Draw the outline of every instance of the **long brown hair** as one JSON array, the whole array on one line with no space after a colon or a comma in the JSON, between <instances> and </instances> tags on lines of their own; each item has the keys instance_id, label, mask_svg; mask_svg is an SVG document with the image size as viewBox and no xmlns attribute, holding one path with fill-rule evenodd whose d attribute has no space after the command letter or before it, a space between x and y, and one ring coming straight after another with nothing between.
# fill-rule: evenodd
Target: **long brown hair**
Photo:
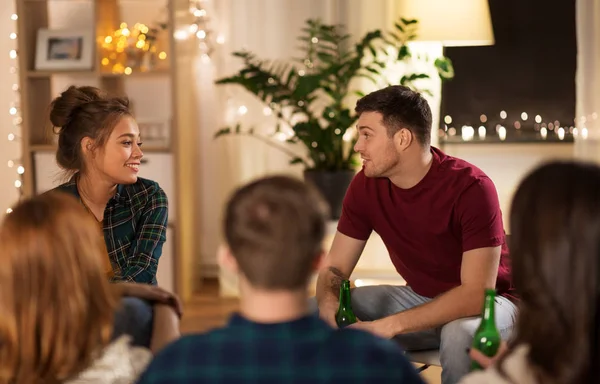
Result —
<instances>
[{"instance_id":1,"label":"long brown hair","mask_svg":"<svg viewBox=\"0 0 600 384\"><path fill-rule=\"evenodd\" d=\"M107 281L102 266L102 257L106 257L102 238L97 225L74 198L55 192L32 198L21 203L3 220L0 230L0 383L55 383L63 381L88 366L98 352L110 341L116 298Z\"/></svg>"},{"instance_id":2,"label":"long brown hair","mask_svg":"<svg viewBox=\"0 0 600 384\"><path fill-rule=\"evenodd\" d=\"M537 168L523 180L514 197L511 209L511 239L510 244L513 267L513 281L521 297L520 307L516 325L515 343L527 345L530 349L528 358L541 383L571 384L600 382L599 327L600 269L600 166L573 162L553 162Z\"/></svg>"}]
</instances>

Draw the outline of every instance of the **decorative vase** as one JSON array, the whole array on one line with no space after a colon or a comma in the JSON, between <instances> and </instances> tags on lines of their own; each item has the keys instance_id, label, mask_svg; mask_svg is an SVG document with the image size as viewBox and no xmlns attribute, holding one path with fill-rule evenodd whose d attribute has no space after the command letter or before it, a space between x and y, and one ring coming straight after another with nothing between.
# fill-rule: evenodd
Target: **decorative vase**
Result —
<instances>
[{"instance_id":1,"label":"decorative vase","mask_svg":"<svg viewBox=\"0 0 600 384\"><path fill-rule=\"evenodd\" d=\"M331 220L337 220L340 218L342 210L342 204L346 191L356 172L353 170L328 171L322 170L304 170L304 179L308 182L312 183L320 192L330 207L331 216Z\"/></svg>"}]
</instances>

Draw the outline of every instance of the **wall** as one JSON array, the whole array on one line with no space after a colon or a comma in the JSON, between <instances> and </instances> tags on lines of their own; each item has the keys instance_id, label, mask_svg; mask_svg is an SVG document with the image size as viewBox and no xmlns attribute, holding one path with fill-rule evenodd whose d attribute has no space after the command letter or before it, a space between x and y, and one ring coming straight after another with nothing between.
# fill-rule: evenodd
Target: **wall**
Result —
<instances>
[{"instance_id":1,"label":"wall","mask_svg":"<svg viewBox=\"0 0 600 384\"><path fill-rule=\"evenodd\" d=\"M14 187L14 183L18 178L16 171L16 166L10 169L7 165L8 161L18 159L21 152L20 147L20 143L16 141L11 142L7 140L9 133L19 133L13 129L13 117L9 114L9 110L19 95L12 90L12 85L18 82L18 75L10 73L10 68L16 65L16 61L9 57L9 51L16 48L16 41L10 39L9 34L16 31L16 22L11 20L11 16L15 11L15 4L11 1L6 1L0 9L0 216L19 199L19 195L18 190Z\"/></svg>"},{"instance_id":2,"label":"wall","mask_svg":"<svg viewBox=\"0 0 600 384\"><path fill-rule=\"evenodd\" d=\"M532 144L524 143L480 144L466 143L464 144L447 144L441 148L447 154L469 161L487 174L495 184L503 216L505 230L510 234L509 217L510 205L515 191L520 181L534 168L544 162L552 160L559 160L572 159L574 155L574 143L560 143Z\"/></svg>"}]
</instances>

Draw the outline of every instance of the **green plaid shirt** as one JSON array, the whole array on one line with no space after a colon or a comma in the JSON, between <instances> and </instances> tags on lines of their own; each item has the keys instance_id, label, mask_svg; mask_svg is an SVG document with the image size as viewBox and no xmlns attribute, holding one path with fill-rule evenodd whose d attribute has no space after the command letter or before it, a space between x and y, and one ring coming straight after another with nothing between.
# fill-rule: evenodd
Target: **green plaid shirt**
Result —
<instances>
[{"instance_id":1,"label":"green plaid shirt","mask_svg":"<svg viewBox=\"0 0 600 384\"><path fill-rule=\"evenodd\" d=\"M399 346L394 341L381 339L363 331L348 329L333 329L315 315L305 317L285 323L259 324L248 320L238 314L234 314L226 327L203 334L184 336L166 347L157 354L139 380L137 384L168 384L217 383L221 384L248 383L274 384L289 383L366 383L423 384L422 380Z\"/></svg>"},{"instance_id":2,"label":"green plaid shirt","mask_svg":"<svg viewBox=\"0 0 600 384\"><path fill-rule=\"evenodd\" d=\"M157 284L156 275L159 260L166 237L168 217L168 201L165 193L156 182L138 177L137 183L132 184L118 185L116 194L110 199L104 211L103 228L108 254L114 273L111 281L126 281L142 283ZM71 194L80 199L76 182L77 174L66 183L54 189Z\"/></svg>"}]
</instances>

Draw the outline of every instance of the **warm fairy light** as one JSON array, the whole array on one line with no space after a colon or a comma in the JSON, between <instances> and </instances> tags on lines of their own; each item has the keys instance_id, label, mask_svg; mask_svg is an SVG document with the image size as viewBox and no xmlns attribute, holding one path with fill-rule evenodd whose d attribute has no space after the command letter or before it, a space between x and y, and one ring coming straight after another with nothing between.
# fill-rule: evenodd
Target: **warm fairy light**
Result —
<instances>
[{"instance_id":1,"label":"warm fairy light","mask_svg":"<svg viewBox=\"0 0 600 384\"><path fill-rule=\"evenodd\" d=\"M584 127L584 128L581 129L581 136L583 139L587 139L588 137L588 129Z\"/></svg>"},{"instance_id":2,"label":"warm fairy light","mask_svg":"<svg viewBox=\"0 0 600 384\"><path fill-rule=\"evenodd\" d=\"M498 129L498 135L500 140L503 141L507 138L506 137L507 132L505 127L503 126L499 126Z\"/></svg>"},{"instance_id":3,"label":"warm fairy light","mask_svg":"<svg viewBox=\"0 0 600 384\"><path fill-rule=\"evenodd\" d=\"M159 30L166 27L162 26L150 29L146 24L139 23L129 26L125 23L121 23L120 28L116 30L110 36L106 36L100 39L103 58L101 62L103 66L109 66L112 73L126 74L126 75L139 70L143 72L154 69L156 58L160 56L157 47L157 40L159 40ZM130 68L131 72L125 69Z\"/></svg>"},{"instance_id":4,"label":"warm fairy light","mask_svg":"<svg viewBox=\"0 0 600 384\"><path fill-rule=\"evenodd\" d=\"M167 58L167 56L166 52L163 51L158 54L159 59L163 60Z\"/></svg>"},{"instance_id":5,"label":"warm fairy light","mask_svg":"<svg viewBox=\"0 0 600 384\"><path fill-rule=\"evenodd\" d=\"M486 129L483 125L478 128L478 135L481 140L484 140L486 136Z\"/></svg>"},{"instance_id":6,"label":"warm fairy light","mask_svg":"<svg viewBox=\"0 0 600 384\"><path fill-rule=\"evenodd\" d=\"M17 107L20 99L18 80L11 82L11 88L15 93L15 101L9 109L8 112L12 117L12 122L15 129L22 123L22 118L18 115L19 111ZM18 56L17 50L13 48L9 50L9 56L11 59L16 60ZM25 173L25 169L22 165L18 165L17 171L19 178ZM14 133L9 133L7 136L8 141L12 142L16 141L17 137ZM18 75L17 67L18 63L10 66L10 73ZM9 35L10 40L16 41L17 37L17 33L12 31ZM15 187L18 189L22 187L22 181L19 179L14 182ZM12 168L16 165L14 160L10 160L6 163L9 168ZM11 15L11 20L15 21L19 18L16 13ZM6 212L8 213L12 212L12 208L8 208Z\"/></svg>"},{"instance_id":7,"label":"warm fairy light","mask_svg":"<svg viewBox=\"0 0 600 384\"><path fill-rule=\"evenodd\" d=\"M124 70L124 72L126 75L130 75L132 72L132 68L128 67L127 66Z\"/></svg>"}]
</instances>

